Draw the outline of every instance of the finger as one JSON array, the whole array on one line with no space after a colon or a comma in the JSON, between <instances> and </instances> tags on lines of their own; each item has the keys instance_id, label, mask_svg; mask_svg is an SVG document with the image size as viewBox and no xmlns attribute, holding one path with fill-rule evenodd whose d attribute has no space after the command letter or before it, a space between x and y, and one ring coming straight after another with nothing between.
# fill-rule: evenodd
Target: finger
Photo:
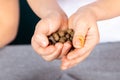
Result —
<instances>
[{"instance_id":1,"label":"finger","mask_svg":"<svg viewBox=\"0 0 120 80\"><path fill-rule=\"evenodd\" d=\"M68 24L70 29L71 27L74 31L75 32L73 38L73 45L75 48L79 48L83 47L84 43L84 40L86 36L87 30L88 32L88 27L87 23L86 23L77 16L77 17L74 15L72 15L69 20L69 24Z\"/></svg>"},{"instance_id":2,"label":"finger","mask_svg":"<svg viewBox=\"0 0 120 80\"><path fill-rule=\"evenodd\" d=\"M47 47L49 43L47 36L41 33L35 33L33 36L34 41L40 46L43 47Z\"/></svg>"},{"instance_id":3,"label":"finger","mask_svg":"<svg viewBox=\"0 0 120 80\"><path fill-rule=\"evenodd\" d=\"M80 63L84 60L89 56L90 52L88 52L83 55L79 57L79 56L76 58L72 60L69 60L69 64L65 66L68 68L66 69L68 69L75 66Z\"/></svg>"},{"instance_id":4,"label":"finger","mask_svg":"<svg viewBox=\"0 0 120 80\"><path fill-rule=\"evenodd\" d=\"M48 46L44 48L42 47L32 38L31 45L32 43L32 46L37 53L42 56L49 55L55 51L56 49L56 47L52 45Z\"/></svg>"},{"instance_id":5,"label":"finger","mask_svg":"<svg viewBox=\"0 0 120 80\"><path fill-rule=\"evenodd\" d=\"M65 70L69 67L66 66L70 64L70 63L66 56L64 56L61 60L62 64L61 62L61 70Z\"/></svg>"},{"instance_id":6,"label":"finger","mask_svg":"<svg viewBox=\"0 0 120 80\"><path fill-rule=\"evenodd\" d=\"M49 32L50 20L47 18L40 20L37 24L35 28L35 33L37 34L41 33L47 35Z\"/></svg>"},{"instance_id":7,"label":"finger","mask_svg":"<svg viewBox=\"0 0 120 80\"><path fill-rule=\"evenodd\" d=\"M48 25L49 25L47 21L43 19L44 20L39 21L37 25L36 26L35 32L34 33L33 38L35 41L36 42L40 45L38 46L45 47L49 44L49 42L47 36L48 32L49 34L49 29ZM45 22L46 22L46 23L45 24Z\"/></svg>"},{"instance_id":8,"label":"finger","mask_svg":"<svg viewBox=\"0 0 120 80\"><path fill-rule=\"evenodd\" d=\"M73 28L75 32L73 38L73 46L76 48L82 48L84 46L84 42L86 37L86 35L88 31L88 27L86 26L89 26L83 23L77 22L74 26Z\"/></svg>"},{"instance_id":9,"label":"finger","mask_svg":"<svg viewBox=\"0 0 120 80\"><path fill-rule=\"evenodd\" d=\"M72 47L71 42L68 41L64 43L63 46L61 54L59 57L60 58L61 58L67 54L71 48Z\"/></svg>"},{"instance_id":10,"label":"finger","mask_svg":"<svg viewBox=\"0 0 120 80\"><path fill-rule=\"evenodd\" d=\"M60 19L61 21L60 16L54 17L56 16L53 15L49 16L43 19L39 22L38 23L35 30L37 30L35 31L39 33L40 32L46 35L48 35L52 34L52 33L57 31L61 25L61 23Z\"/></svg>"},{"instance_id":11,"label":"finger","mask_svg":"<svg viewBox=\"0 0 120 80\"><path fill-rule=\"evenodd\" d=\"M88 53L83 54L85 55L79 56L77 58L70 60L66 58L62 63L62 68L65 70L77 65L77 64L81 62L89 56L90 52L86 52Z\"/></svg>"},{"instance_id":12,"label":"finger","mask_svg":"<svg viewBox=\"0 0 120 80\"><path fill-rule=\"evenodd\" d=\"M59 43L58 43L56 44L55 45L56 49L51 55L45 56L41 56L47 61L51 61L57 58L58 58L58 57L60 54L63 47L63 44Z\"/></svg>"},{"instance_id":13,"label":"finger","mask_svg":"<svg viewBox=\"0 0 120 80\"><path fill-rule=\"evenodd\" d=\"M67 58L70 60L75 58L79 56L82 56L83 55L91 49L92 48L89 48L85 46L84 47L80 49L76 48L78 49L75 49L69 53L68 52Z\"/></svg>"}]
</instances>

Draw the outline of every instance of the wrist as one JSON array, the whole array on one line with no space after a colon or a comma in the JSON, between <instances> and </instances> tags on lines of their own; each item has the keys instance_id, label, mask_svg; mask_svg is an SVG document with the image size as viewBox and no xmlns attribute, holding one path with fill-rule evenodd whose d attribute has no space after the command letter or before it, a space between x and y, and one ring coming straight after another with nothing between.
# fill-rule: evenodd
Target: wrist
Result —
<instances>
[{"instance_id":1,"label":"wrist","mask_svg":"<svg viewBox=\"0 0 120 80\"><path fill-rule=\"evenodd\" d=\"M93 16L96 21L107 19L112 17L110 16L112 15L108 14L110 11L99 4L99 2L95 2L90 4L89 4L80 8L79 7L79 12L83 11L86 15L87 12L87 14L91 14L91 16Z\"/></svg>"},{"instance_id":2,"label":"wrist","mask_svg":"<svg viewBox=\"0 0 120 80\"><path fill-rule=\"evenodd\" d=\"M102 0L104 1L100 0L102 1L97 1L93 3L87 5L83 7L83 9L91 12L95 17L96 21L108 19L118 16L119 14L116 9L116 8L110 6L112 5L109 5L113 3L108 3L109 2ZM105 3L106 3L106 4L105 5ZM111 13L111 11L112 11L112 12Z\"/></svg>"},{"instance_id":3,"label":"wrist","mask_svg":"<svg viewBox=\"0 0 120 80\"><path fill-rule=\"evenodd\" d=\"M85 17L83 18L88 18L93 20L96 21L98 20L98 18L96 14L92 8L87 6L86 6L79 8L76 13L79 15Z\"/></svg>"},{"instance_id":4,"label":"wrist","mask_svg":"<svg viewBox=\"0 0 120 80\"><path fill-rule=\"evenodd\" d=\"M41 17L41 18L45 18L51 16L62 17L67 18L67 15L61 10L57 10L59 9L55 10L50 10L46 11L46 13L42 16Z\"/></svg>"},{"instance_id":5,"label":"wrist","mask_svg":"<svg viewBox=\"0 0 120 80\"><path fill-rule=\"evenodd\" d=\"M95 17L96 21L103 20L107 18L107 15L110 15L106 13L107 11L103 8L100 6L96 4L98 3L94 3L92 4L87 6L87 9L88 7L89 11L91 11L91 12Z\"/></svg>"}]
</instances>

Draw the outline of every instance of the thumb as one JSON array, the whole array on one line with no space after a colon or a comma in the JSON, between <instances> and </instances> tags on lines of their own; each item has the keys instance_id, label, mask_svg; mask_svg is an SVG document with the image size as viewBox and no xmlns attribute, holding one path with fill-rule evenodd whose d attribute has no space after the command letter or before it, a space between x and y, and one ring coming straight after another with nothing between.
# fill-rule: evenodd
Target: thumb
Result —
<instances>
[{"instance_id":1,"label":"thumb","mask_svg":"<svg viewBox=\"0 0 120 80\"><path fill-rule=\"evenodd\" d=\"M49 32L48 28L48 24L46 24L44 20L42 20L38 22L36 26L35 31L33 37L34 41L40 46L42 47L46 47L49 43L47 36L48 31Z\"/></svg>"},{"instance_id":2,"label":"thumb","mask_svg":"<svg viewBox=\"0 0 120 80\"><path fill-rule=\"evenodd\" d=\"M35 42L39 44L39 46L43 47L47 47L49 43L47 36L53 33L54 32L56 32L59 27L61 23L59 20L59 17L56 17L52 15L50 16L49 16L43 19L37 23L35 30L34 37L35 39L33 40L37 41ZM58 19L58 20L57 21L57 19Z\"/></svg>"},{"instance_id":3,"label":"thumb","mask_svg":"<svg viewBox=\"0 0 120 80\"><path fill-rule=\"evenodd\" d=\"M34 41L40 46L42 47L46 47L49 43L47 38L46 35L45 35L41 33L37 34L34 34L33 37Z\"/></svg>"},{"instance_id":4,"label":"thumb","mask_svg":"<svg viewBox=\"0 0 120 80\"><path fill-rule=\"evenodd\" d=\"M73 38L73 46L76 48L82 48L84 46L85 40L86 35L88 30L87 31L87 27L82 26L81 28L81 26L77 27L76 25L76 29L74 29L75 32Z\"/></svg>"}]
</instances>

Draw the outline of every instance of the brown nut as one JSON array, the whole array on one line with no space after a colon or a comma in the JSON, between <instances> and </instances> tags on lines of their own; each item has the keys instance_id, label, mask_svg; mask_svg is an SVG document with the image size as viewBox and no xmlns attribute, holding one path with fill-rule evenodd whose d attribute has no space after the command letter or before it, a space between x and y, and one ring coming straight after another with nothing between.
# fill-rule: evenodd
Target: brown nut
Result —
<instances>
[{"instance_id":1,"label":"brown nut","mask_svg":"<svg viewBox=\"0 0 120 80\"><path fill-rule=\"evenodd\" d=\"M70 33L74 31L71 29L67 29L67 33L72 34Z\"/></svg>"},{"instance_id":2,"label":"brown nut","mask_svg":"<svg viewBox=\"0 0 120 80\"><path fill-rule=\"evenodd\" d=\"M65 36L65 31L61 31L63 30L59 31L58 32L59 36L61 37Z\"/></svg>"},{"instance_id":3,"label":"brown nut","mask_svg":"<svg viewBox=\"0 0 120 80\"><path fill-rule=\"evenodd\" d=\"M74 36L74 32L72 32L69 34L73 37Z\"/></svg>"},{"instance_id":4,"label":"brown nut","mask_svg":"<svg viewBox=\"0 0 120 80\"><path fill-rule=\"evenodd\" d=\"M66 37L61 37L59 40L59 42L64 43L66 42Z\"/></svg>"},{"instance_id":5,"label":"brown nut","mask_svg":"<svg viewBox=\"0 0 120 80\"><path fill-rule=\"evenodd\" d=\"M71 36L71 35L67 33L65 36L68 40Z\"/></svg>"},{"instance_id":6,"label":"brown nut","mask_svg":"<svg viewBox=\"0 0 120 80\"><path fill-rule=\"evenodd\" d=\"M59 35L57 33L53 33L52 35L55 41L59 41Z\"/></svg>"},{"instance_id":7,"label":"brown nut","mask_svg":"<svg viewBox=\"0 0 120 80\"><path fill-rule=\"evenodd\" d=\"M54 38L52 37L54 36L50 36L48 37L50 44L55 44L56 42Z\"/></svg>"}]
</instances>

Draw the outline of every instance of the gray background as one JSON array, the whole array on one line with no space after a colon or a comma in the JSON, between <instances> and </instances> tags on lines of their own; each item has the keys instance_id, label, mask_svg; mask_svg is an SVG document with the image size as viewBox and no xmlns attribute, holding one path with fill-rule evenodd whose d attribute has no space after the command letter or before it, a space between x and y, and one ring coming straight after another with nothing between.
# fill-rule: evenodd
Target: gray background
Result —
<instances>
[{"instance_id":1,"label":"gray background","mask_svg":"<svg viewBox=\"0 0 120 80\"><path fill-rule=\"evenodd\" d=\"M120 42L115 42L117 43L106 43L97 45L89 57L84 61L78 65L77 66L65 71L61 71L59 65L60 67L60 61L58 60L51 62L47 62L42 59L41 58L38 54L36 54L30 45L24 45L8 46L2 49L0 49L0 80L120 80Z\"/></svg>"}]
</instances>

